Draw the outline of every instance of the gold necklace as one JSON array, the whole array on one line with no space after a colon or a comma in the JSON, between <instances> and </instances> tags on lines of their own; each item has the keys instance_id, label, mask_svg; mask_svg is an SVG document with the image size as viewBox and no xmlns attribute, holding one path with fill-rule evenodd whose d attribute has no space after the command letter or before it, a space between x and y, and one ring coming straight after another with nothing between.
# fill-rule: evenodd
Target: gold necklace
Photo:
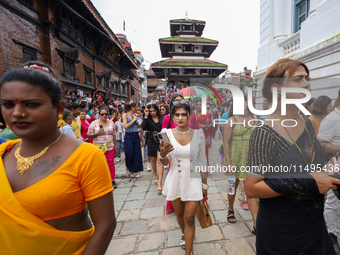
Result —
<instances>
[{"instance_id":1,"label":"gold necklace","mask_svg":"<svg viewBox=\"0 0 340 255\"><path fill-rule=\"evenodd\" d=\"M52 143L46 147L39 153L33 156L29 157L23 157L20 155L21 143L18 149L16 150L15 155L15 156L17 160L17 169L22 176L34 162L34 160L38 159L40 157L45 154L48 149L55 143L60 139L63 133L61 132L58 138Z\"/></svg>"}]
</instances>

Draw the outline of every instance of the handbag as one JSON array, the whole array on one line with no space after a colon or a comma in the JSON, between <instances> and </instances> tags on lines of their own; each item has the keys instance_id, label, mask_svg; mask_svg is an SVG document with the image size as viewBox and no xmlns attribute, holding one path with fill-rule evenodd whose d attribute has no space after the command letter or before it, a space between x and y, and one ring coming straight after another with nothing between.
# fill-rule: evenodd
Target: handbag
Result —
<instances>
[{"instance_id":1,"label":"handbag","mask_svg":"<svg viewBox=\"0 0 340 255\"><path fill-rule=\"evenodd\" d=\"M196 215L200 224L202 229L206 228L210 226L212 226L212 221L209 212L209 207L206 199L199 201L199 205L196 212Z\"/></svg>"}]
</instances>

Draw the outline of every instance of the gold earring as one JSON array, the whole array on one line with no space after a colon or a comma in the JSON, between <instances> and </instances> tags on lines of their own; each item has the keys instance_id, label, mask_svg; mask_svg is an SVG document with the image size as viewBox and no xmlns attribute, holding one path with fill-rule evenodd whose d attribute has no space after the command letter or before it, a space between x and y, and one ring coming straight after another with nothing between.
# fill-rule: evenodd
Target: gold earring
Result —
<instances>
[{"instance_id":1,"label":"gold earring","mask_svg":"<svg viewBox=\"0 0 340 255\"><path fill-rule=\"evenodd\" d=\"M62 128L63 131L63 128L65 125L66 124L64 120L63 119L63 114L59 114L58 117L59 119L57 125Z\"/></svg>"},{"instance_id":2,"label":"gold earring","mask_svg":"<svg viewBox=\"0 0 340 255\"><path fill-rule=\"evenodd\" d=\"M6 125L7 131L8 133L10 129L9 128L7 124Z\"/></svg>"}]
</instances>

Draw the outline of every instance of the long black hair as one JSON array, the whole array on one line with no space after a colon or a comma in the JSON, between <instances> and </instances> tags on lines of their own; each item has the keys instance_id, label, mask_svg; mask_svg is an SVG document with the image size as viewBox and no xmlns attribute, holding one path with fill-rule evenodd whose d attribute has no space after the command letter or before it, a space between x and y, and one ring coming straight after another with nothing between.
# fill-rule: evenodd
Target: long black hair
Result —
<instances>
[{"instance_id":1,"label":"long black hair","mask_svg":"<svg viewBox=\"0 0 340 255\"><path fill-rule=\"evenodd\" d=\"M155 109L158 117L161 117L162 116L159 108L157 105L158 104L151 104L147 105L147 107L148 109L153 108Z\"/></svg>"}]
</instances>

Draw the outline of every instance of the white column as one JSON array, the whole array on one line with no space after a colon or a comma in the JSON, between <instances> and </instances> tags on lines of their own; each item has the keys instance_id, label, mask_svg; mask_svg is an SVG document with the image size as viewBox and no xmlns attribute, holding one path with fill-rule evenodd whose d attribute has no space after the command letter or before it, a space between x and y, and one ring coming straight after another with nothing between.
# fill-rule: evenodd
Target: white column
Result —
<instances>
[{"instance_id":1,"label":"white column","mask_svg":"<svg viewBox=\"0 0 340 255\"><path fill-rule=\"evenodd\" d=\"M315 14L317 10L318 5L320 4L321 0L310 0L310 10L308 16L311 16Z\"/></svg>"},{"instance_id":2,"label":"white column","mask_svg":"<svg viewBox=\"0 0 340 255\"><path fill-rule=\"evenodd\" d=\"M273 40L279 40L287 38L289 34L289 26L287 17L289 17L289 10L288 6L289 2L288 0L273 0L274 8L274 33Z\"/></svg>"}]
</instances>

